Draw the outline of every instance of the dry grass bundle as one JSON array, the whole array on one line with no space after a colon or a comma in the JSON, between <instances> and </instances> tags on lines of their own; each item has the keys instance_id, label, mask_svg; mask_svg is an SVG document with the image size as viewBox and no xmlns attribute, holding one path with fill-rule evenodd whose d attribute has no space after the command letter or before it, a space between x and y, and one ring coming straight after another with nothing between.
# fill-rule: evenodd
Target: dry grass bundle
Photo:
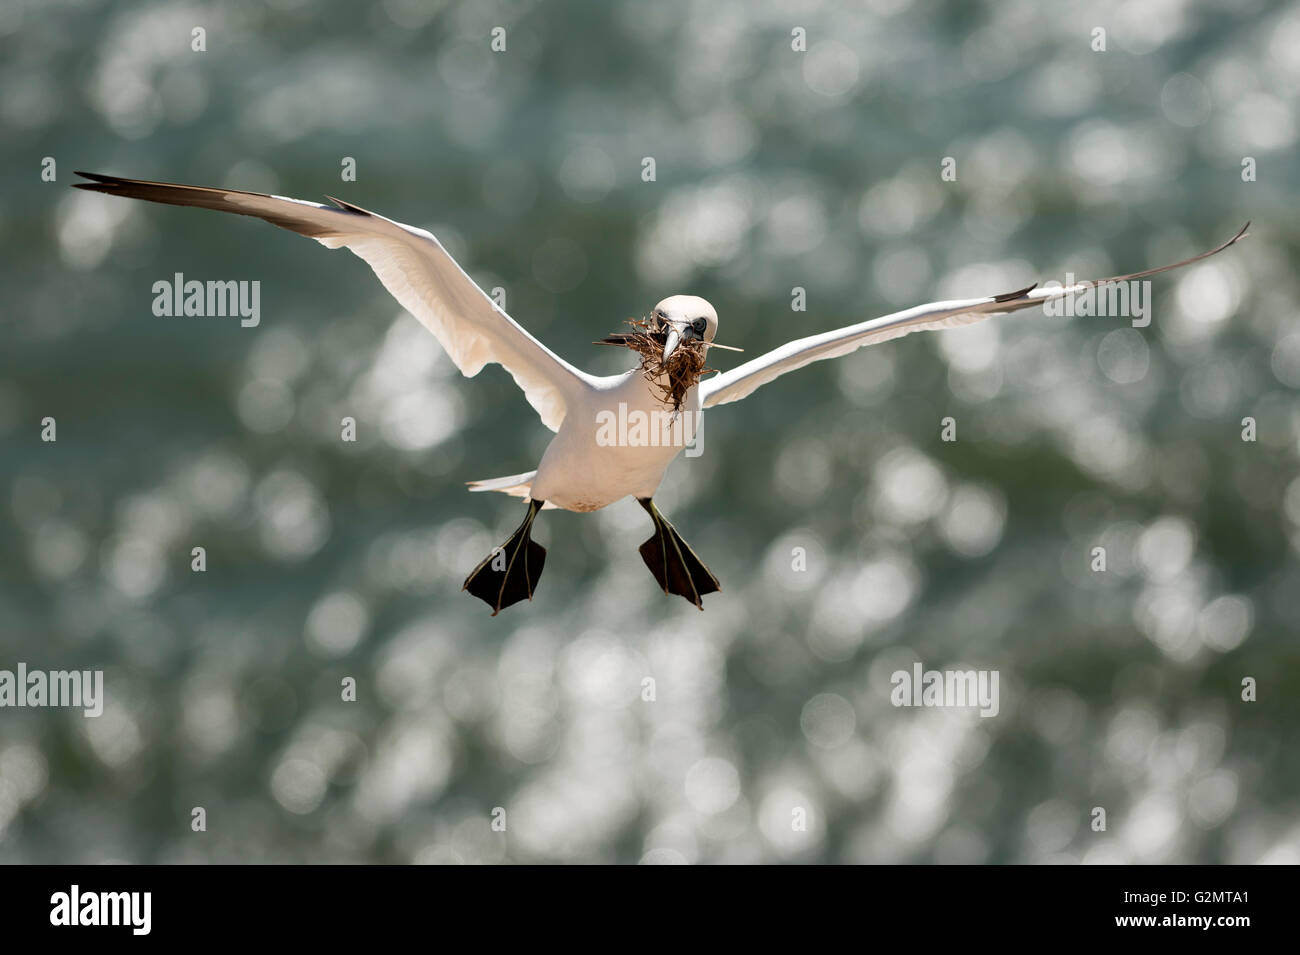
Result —
<instances>
[{"instance_id":1,"label":"dry grass bundle","mask_svg":"<svg viewBox=\"0 0 1300 955\"><path fill-rule=\"evenodd\" d=\"M704 374L715 370L705 366L706 345L701 339L683 338L666 364L661 360L668 330L657 330L646 320L628 319L632 332L611 334L597 343L624 346L637 353L641 360L641 369L646 379L659 390L663 401L679 412L686 393Z\"/></svg>"}]
</instances>

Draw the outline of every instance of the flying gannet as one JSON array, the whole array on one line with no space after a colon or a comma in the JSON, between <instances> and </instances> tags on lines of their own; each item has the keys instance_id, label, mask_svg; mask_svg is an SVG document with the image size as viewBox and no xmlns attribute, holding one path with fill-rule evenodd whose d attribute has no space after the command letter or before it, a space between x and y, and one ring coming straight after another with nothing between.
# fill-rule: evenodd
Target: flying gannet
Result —
<instances>
[{"instance_id":1,"label":"flying gannet","mask_svg":"<svg viewBox=\"0 0 1300 955\"><path fill-rule=\"evenodd\" d=\"M1226 248L1245 236L1248 225L1215 249L1177 263L1118 277L1045 288L1036 285L1001 295L928 304L790 342L725 372L702 378L704 356L714 343L719 317L710 303L694 295L673 295L656 304L647 322L634 322L634 331L611 334L601 343L628 346L641 356L640 365L620 375L594 376L577 369L541 344L480 289L429 232L394 221L329 196L333 206L259 193L76 173L92 182L74 184L77 188L126 197L252 216L315 239L330 250L345 246L365 261L396 300L434 334L465 377L473 377L488 363L499 363L509 372L547 428L556 433L534 471L468 484L472 491L499 491L526 499L526 515L517 530L468 574L463 587L498 611L534 594L547 552L529 536L542 506L591 512L632 495L651 517L655 532L638 550L665 594L678 594L702 609L702 596L720 590L720 583L654 504L653 497L671 461L694 439L703 409L740 400L762 385L803 366L918 331L951 328L1042 304L1046 301L1110 283L1133 280L1197 262ZM628 439L624 428L611 435L610 421L632 417L664 423L671 440Z\"/></svg>"}]
</instances>

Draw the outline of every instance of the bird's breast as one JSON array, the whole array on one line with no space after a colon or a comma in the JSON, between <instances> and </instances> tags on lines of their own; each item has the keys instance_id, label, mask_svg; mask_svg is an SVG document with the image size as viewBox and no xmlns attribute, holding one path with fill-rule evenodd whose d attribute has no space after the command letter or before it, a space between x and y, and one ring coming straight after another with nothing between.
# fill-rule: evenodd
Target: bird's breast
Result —
<instances>
[{"instance_id":1,"label":"bird's breast","mask_svg":"<svg viewBox=\"0 0 1300 955\"><path fill-rule=\"evenodd\" d=\"M629 495L648 496L656 489L669 463L697 438L701 410L697 386L688 390L679 411L666 404L639 370L605 388L594 391L569 411L562 426L545 453L533 483L534 496L571 510L592 511Z\"/></svg>"}]
</instances>

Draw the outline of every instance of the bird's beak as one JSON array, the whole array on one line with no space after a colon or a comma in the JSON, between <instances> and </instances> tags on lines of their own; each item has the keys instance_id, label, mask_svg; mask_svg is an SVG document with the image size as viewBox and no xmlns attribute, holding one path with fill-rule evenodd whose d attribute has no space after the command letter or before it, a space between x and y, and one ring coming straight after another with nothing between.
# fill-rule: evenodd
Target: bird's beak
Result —
<instances>
[{"instance_id":1,"label":"bird's beak","mask_svg":"<svg viewBox=\"0 0 1300 955\"><path fill-rule=\"evenodd\" d=\"M668 328L661 361L666 363L684 338L693 335L693 330L688 326L684 328L672 322Z\"/></svg>"}]
</instances>

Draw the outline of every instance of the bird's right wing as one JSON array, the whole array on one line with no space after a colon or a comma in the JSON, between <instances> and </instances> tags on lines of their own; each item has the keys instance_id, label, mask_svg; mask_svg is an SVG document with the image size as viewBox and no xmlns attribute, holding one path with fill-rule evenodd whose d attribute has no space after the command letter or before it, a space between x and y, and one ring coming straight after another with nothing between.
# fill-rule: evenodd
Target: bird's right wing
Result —
<instances>
[{"instance_id":1,"label":"bird's right wing","mask_svg":"<svg viewBox=\"0 0 1300 955\"><path fill-rule=\"evenodd\" d=\"M506 314L471 280L430 232L401 224L332 197L334 207L267 194L130 179L78 172L92 182L74 184L80 189L175 205L192 206L256 217L316 240L328 248L347 247L367 263L394 298L434 334L465 377L475 376L485 364L496 362L507 369L548 428L557 432L574 397L590 386L592 379L554 354Z\"/></svg>"},{"instance_id":2,"label":"bird's right wing","mask_svg":"<svg viewBox=\"0 0 1300 955\"><path fill-rule=\"evenodd\" d=\"M890 340L918 331L946 329L971 324L987 318L1037 306L1046 301L1098 286L1136 279L1185 266L1216 254L1245 236L1249 221L1237 234L1216 248L1180 262L1128 275L1078 283L1071 286L1039 288L1035 285L1012 293L982 298L932 303L824 333L792 341L733 369L702 380L699 385L702 406L709 407L740 400L764 384L815 361L842 356L862 347Z\"/></svg>"}]
</instances>

